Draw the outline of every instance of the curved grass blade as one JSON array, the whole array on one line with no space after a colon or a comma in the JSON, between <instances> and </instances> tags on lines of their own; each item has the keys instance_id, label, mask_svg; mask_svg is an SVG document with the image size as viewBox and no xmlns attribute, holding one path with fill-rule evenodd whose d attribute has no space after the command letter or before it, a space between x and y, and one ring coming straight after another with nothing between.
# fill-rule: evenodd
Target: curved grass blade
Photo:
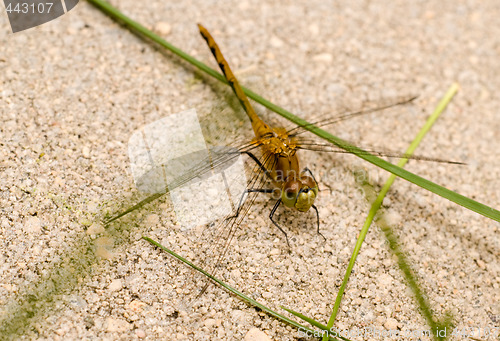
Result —
<instances>
[{"instance_id":1,"label":"curved grass blade","mask_svg":"<svg viewBox=\"0 0 500 341\"><path fill-rule=\"evenodd\" d=\"M436 194L455 203L491 219L500 222L500 211L459 194L446 188L414 174L375 156L368 154L361 149L351 145L345 141L313 125L265 99L247 88L242 87L246 95L269 109L318 136L343 149L348 150L353 154L389 172ZM134 32L139 33L141 37L145 37L167 49L211 76L226 84L228 84L221 74L174 46L140 24L129 18L105 1L99 0L86 0L108 15L113 19L124 24Z\"/></svg>"},{"instance_id":2,"label":"curved grass blade","mask_svg":"<svg viewBox=\"0 0 500 341\"><path fill-rule=\"evenodd\" d=\"M332 328L339 310L341 301L354 265L370 226L385 197L396 178L392 173L381 190L379 194L373 202L366 220L357 240L341 286L338 293L331 316L327 325L327 329ZM430 307L416 281L404 256L399 250L394 234L383 228L390 245L391 250L398 255L399 264L402 271L416 297L420 309L432 329L435 330L438 326L433 320ZM458 90L458 84L454 83L449 89L438 105L433 113L426 122L404 154L412 155L424 137L441 114ZM398 167L404 167L409 159L401 159L398 163Z\"/></svg>"},{"instance_id":3,"label":"curved grass blade","mask_svg":"<svg viewBox=\"0 0 500 341\"><path fill-rule=\"evenodd\" d=\"M257 307L272 316L297 328L300 330L306 331L313 334L318 332L304 326L270 309L258 302L254 300L225 283L220 280L176 253L157 242L148 237L144 236L141 238L173 256L193 269L201 273L230 292L234 294L251 305ZM329 339L336 340L335 338L331 338ZM344 340L348 339L342 338Z\"/></svg>"}]
</instances>

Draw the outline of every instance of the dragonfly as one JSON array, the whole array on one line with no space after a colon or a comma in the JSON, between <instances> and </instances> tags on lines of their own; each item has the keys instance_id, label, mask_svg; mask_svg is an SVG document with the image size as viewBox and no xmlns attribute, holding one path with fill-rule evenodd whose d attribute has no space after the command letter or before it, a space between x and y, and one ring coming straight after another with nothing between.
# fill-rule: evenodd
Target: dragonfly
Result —
<instances>
[{"instance_id":1,"label":"dragonfly","mask_svg":"<svg viewBox=\"0 0 500 341\"><path fill-rule=\"evenodd\" d=\"M216 42L207 29L199 23L198 27L201 35L206 42L230 87L244 110L252 126L254 137L250 140L235 144L232 148L212 150L209 160L197 162L182 174L178 174L168 187L149 196L130 207L105 219L104 223L108 225L122 217L141 208L177 188L181 187L215 168L220 167L242 155L246 155L254 165L251 170L251 176L236 205L233 205L233 210L213 229L214 233L211 237L214 241L209 243L206 259L216 260L211 268L212 273L224 257L234 236L253 205L259 193L269 194L276 200L269 214L270 221L284 236L289 249L290 243L285 228L275 220L275 214L281 205L301 213L314 210L316 220L316 232L326 240L320 231L320 221L319 212L315 202L320 192L318 183L312 171L308 167L301 168L298 151L303 150L347 153L351 150L344 150L328 144L302 137L301 134L306 132L305 127L296 126L288 129L268 124L257 114L243 90ZM357 111L347 112L336 116L318 120L312 123L316 126L326 126L359 116L384 110L388 108L412 102L417 97L411 96L385 105ZM374 149L367 149L366 152L378 156L406 158L455 164L463 163L419 156L413 156L385 150L381 152Z\"/></svg>"}]
</instances>

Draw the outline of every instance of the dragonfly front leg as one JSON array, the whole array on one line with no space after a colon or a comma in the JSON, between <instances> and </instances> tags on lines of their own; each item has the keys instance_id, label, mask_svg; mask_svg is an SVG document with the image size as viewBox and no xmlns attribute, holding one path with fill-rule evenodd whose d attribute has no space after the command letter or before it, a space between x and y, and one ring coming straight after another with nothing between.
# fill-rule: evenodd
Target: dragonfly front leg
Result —
<instances>
[{"instance_id":1,"label":"dragonfly front leg","mask_svg":"<svg viewBox=\"0 0 500 341\"><path fill-rule=\"evenodd\" d=\"M270 219L277 228L285 235L288 246L290 247L290 246L287 234L283 229L283 228L276 223L273 219L273 217L277 209L280 205L281 203L281 199L276 202L276 203L271 212L269 216ZM319 218L319 213L317 207L314 205L310 206L315 210L317 218L317 233L326 240L326 239L323 234L320 233L319 225L320 227Z\"/></svg>"},{"instance_id":2,"label":"dragonfly front leg","mask_svg":"<svg viewBox=\"0 0 500 341\"><path fill-rule=\"evenodd\" d=\"M227 218L225 220L236 218L238 217L246 195L249 193L265 193L269 194L274 192L274 189L247 189L242 195L239 202L236 214ZM290 247L289 239L287 234L281 226L273 219L274 215L281 203L281 199L279 199L274 206L269 215L269 218L271 221L285 236L288 247ZM326 240L323 234L320 233L319 213L317 207L314 205L310 206L315 210L317 218L317 233Z\"/></svg>"},{"instance_id":3,"label":"dragonfly front leg","mask_svg":"<svg viewBox=\"0 0 500 341\"><path fill-rule=\"evenodd\" d=\"M310 206L316 211L317 221L317 233L322 236L325 240L326 242L326 238L320 233L320 228L319 213L317 207L314 205ZM316 184L318 191L320 191L318 183L314 176L312 172L309 168L305 167L303 171L303 173L307 172L309 173Z\"/></svg>"},{"instance_id":4,"label":"dragonfly front leg","mask_svg":"<svg viewBox=\"0 0 500 341\"><path fill-rule=\"evenodd\" d=\"M285 236L288 247L290 248L290 245L287 234L273 219L273 217L277 209L280 205L281 203L281 199L279 199L274 206L269 216L269 217L272 222Z\"/></svg>"},{"instance_id":5,"label":"dragonfly front leg","mask_svg":"<svg viewBox=\"0 0 500 341\"><path fill-rule=\"evenodd\" d=\"M322 237L323 237L326 242L326 239L323 234L320 233L320 228L319 213L317 207L314 205L310 206L316 211L317 221L317 234L318 234Z\"/></svg>"},{"instance_id":6,"label":"dragonfly front leg","mask_svg":"<svg viewBox=\"0 0 500 341\"><path fill-rule=\"evenodd\" d=\"M305 167L302 172L304 173L307 172L310 174L316 185L318 189L318 191L320 191L319 186L319 185L312 172L308 167Z\"/></svg>"}]
</instances>

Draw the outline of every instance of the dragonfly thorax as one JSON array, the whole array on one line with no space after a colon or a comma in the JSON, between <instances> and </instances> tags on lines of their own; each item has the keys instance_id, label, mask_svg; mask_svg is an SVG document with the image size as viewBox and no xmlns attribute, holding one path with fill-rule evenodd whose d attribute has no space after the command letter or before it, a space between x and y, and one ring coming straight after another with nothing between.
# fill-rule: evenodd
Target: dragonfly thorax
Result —
<instances>
[{"instance_id":1,"label":"dragonfly thorax","mask_svg":"<svg viewBox=\"0 0 500 341\"><path fill-rule=\"evenodd\" d=\"M294 138L290 137L290 136L286 130L281 128L273 129L261 138L260 144L266 152L283 157L290 157L295 155L297 147L297 143Z\"/></svg>"}]
</instances>

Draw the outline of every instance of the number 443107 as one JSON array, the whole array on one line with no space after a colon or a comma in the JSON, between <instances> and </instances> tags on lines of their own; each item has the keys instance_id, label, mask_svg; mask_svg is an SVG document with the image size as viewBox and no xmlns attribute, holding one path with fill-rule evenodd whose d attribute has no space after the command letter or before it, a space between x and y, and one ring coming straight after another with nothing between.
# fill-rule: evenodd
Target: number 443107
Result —
<instances>
[{"instance_id":1,"label":"number 443107","mask_svg":"<svg viewBox=\"0 0 500 341\"><path fill-rule=\"evenodd\" d=\"M461 337L465 338L470 337L484 337L488 339L491 337L494 338L500 336L500 328L496 327L492 328L487 327L483 328L473 327L465 327L463 328L454 328L452 334L450 335L457 337Z\"/></svg>"},{"instance_id":2,"label":"number 443107","mask_svg":"<svg viewBox=\"0 0 500 341\"><path fill-rule=\"evenodd\" d=\"M50 11L53 5L53 3L49 2L45 3L37 3L39 4L31 3L18 3L14 5L11 3L8 4L6 8L7 13L25 13L23 14L32 13L42 13L46 14L51 12Z\"/></svg>"}]
</instances>

